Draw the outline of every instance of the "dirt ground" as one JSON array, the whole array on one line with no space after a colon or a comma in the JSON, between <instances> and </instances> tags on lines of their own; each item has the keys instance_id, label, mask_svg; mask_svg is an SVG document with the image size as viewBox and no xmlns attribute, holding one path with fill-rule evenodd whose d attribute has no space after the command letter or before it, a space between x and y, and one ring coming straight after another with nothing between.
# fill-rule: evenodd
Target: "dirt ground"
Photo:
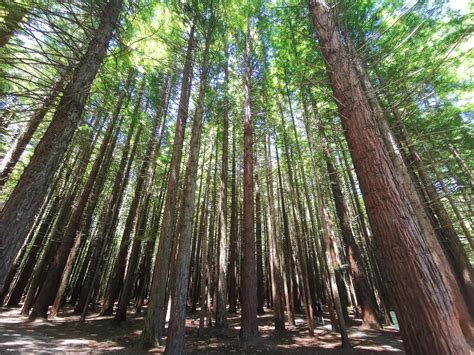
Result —
<instances>
[{"instance_id":1,"label":"dirt ground","mask_svg":"<svg viewBox=\"0 0 474 355\"><path fill-rule=\"evenodd\" d=\"M228 329L222 330L211 327L205 329L200 337L198 333L198 315L190 315L187 320L186 339L186 348L188 353L195 354L241 353L246 354L285 354L289 353L318 354L343 354L362 353L366 354L403 353L403 346L398 332L393 328L389 327L379 331L362 329L356 320L349 328L349 336L353 348L349 350L341 350L339 334L332 332L327 320L325 325L317 325L315 337L309 337L302 314L297 319L296 326L290 327L284 332L276 333L273 329L271 311L259 317L260 338L244 345L238 341L239 319L237 315L230 316ZM71 315L67 310L54 319L28 322L26 318L19 317L19 309L0 308L0 353L35 353L108 353L141 354L147 352L137 347L143 321L143 315L129 314L127 321L118 326L113 325L110 317L101 317L91 314L84 323L79 323L79 317ZM163 353L164 347L149 349L148 353Z\"/></svg>"}]
</instances>

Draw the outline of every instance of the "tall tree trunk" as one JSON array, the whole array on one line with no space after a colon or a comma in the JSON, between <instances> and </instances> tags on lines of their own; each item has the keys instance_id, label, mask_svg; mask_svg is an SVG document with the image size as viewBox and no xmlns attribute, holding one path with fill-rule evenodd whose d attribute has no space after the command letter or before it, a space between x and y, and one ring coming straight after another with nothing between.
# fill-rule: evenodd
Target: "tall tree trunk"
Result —
<instances>
[{"instance_id":1,"label":"tall tree trunk","mask_svg":"<svg viewBox=\"0 0 474 355\"><path fill-rule=\"evenodd\" d=\"M38 262L32 275L30 284L25 299L21 313L24 316L28 316L30 310L34 302L37 290L43 280L53 255L52 251L57 248L59 241L69 219L70 213L70 206L73 205L75 199L81 188L81 181L86 171L86 169L91 157L91 153L102 127L101 125L97 133L94 138L92 131L87 141L86 139L81 148L80 159L78 159L78 164L72 175L72 182L67 190L68 192L61 202L61 206L57 215L56 220L49 231L50 236L46 244L43 249L41 257Z\"/></svg>"},{"instance_id":2,"label":"tall tree trunk","mask_svg":"<svg viewBox=\"0 0 474 355\"><path fill-rule=\"evenodd\" d=\"M465 301L462 295L462 291L451 270L448 266L449 262L446 258L438 241L434 227L429 218L429 211L426 210L426 206L422 201L419 190L417 191L413 180L400 152L399 144L396 139L389 125L388 120L373 87L367 70L359 58L353 47L352 42L347 34L346 36L349 50L354 62L355 72L360 78L361 89L365 90L367 96L368 108L372 111L375 120L389 156L392 161L395 171L412 207L421 229L421 233L426 237L427 244L433 255L435 264L439 270L449 291L453 298L457 317L465 336L472 338L472 319L467 318L468 309Z\"/></svg>"},{"instance_id":3,"label":"tall tree trunk","mask_svg":"<svg viewBox=\"0 0 474 355\"><path fill-rule=\"evenodd\" d=\"M343 124L370 218L383 257L384 271L388 281L394 308L397 314L405 347L409 353L467 353L469 348L463 335L454 308L452 295L437 267L405 191L400 188L400 182L384 145L377 133L376 124L365 102L362 89L354 71L349 63L328 6L322 0L309 0L311 16L318 35L320 45Z\"/></svg>"},{"instance_id":4,"label":"tall tree trunk","mask_svg":"<svg viewBox=\"0 0 474 355\"><path fill-rule=\"evenodd\" d=\"M255 252L254 209L254 189L253 154L253 132L252 109L252 66L251 61L252 55L250 31L250 20L247 26L247 32L245 44L245 55L244 60L245 64L244 85L244 141L243 204L242 236L241 279L241 292L240 296L242 309L240 336L244 341L258 336L257 313L257 282Z\"/></svg>"},{"instance_id":5,"label":"tall tree trunk","mask_svg":"<svg viewBox=\"0 0 474 355\"><path fill-rule=\"evenodd\" d=\"M33 156L0 214L0 289L2 289L6 274L19 249L28 231L34 222L34 217L44 200L56 170L64 154L81 118L91 85L103 60L118 19L122 5L122 0L109 0L105 6L100 20L100 24L94 35L84 56L73 73L72 78L65 90L50 124L38 145Z\"/></svg>"},{"instance_id":6,"label":"tall tree trunk","mask_svg":"<svg viewBox=\"0 0 474 355\"><path fill-rule=\"evenodd\" d=\"M113 264L111 273L104 298L100 315L111 315L113 312L113 306L119 295L123 282L126 264L126 258L135 216L135 211L137 207L137 202L135 198L134 205L130 207L127 217L124 230L122 233L116 259ZM122 155L119 171L124 168L126 160L126 152L129 148L135 127L139 125L136 134L129 160L125 174L128 178L130 175L130 170L136 154L137 149L140 143L141 135L144 126L139 123L139 115L144 94L145 78L142 78L142 83L135 100L134 109L127 139L124 149L124 155ZM110 203L110 209L105 221L103 230L102 232L107 244L114 235L116 224L128 179L122 179L119 187L117 183L121 179L117 179L114 187L119 195L114 195Z\"/></svg>"},{"instance_id":7,"label":"tall tree trunk","mask_svg":"<svg viewBox=\"0 0 474 355\"><path fill-rule=\"evenodd\" d=\"M436 217L431 217L436 220L434 222L441 235L439 239L448 260L459 283L472 317L474 313L474 272L461 242L450 218L431 179L426 167L417 151L414 149L413 145L410 141L410 136L401 117L397 110L393 109L392 113L396 120L400 139L406 148L409 161L415 166L418 173L418 178L421 186L426 196L425 200L426 206L430 208ZM390 94L384 93L389 102L394 102ZM382 82L380 75L378 79Z\"/></svg>"},{"instance_id":8,"label":"tall tree trunk","mask_svg":"<svg viewBox=\"0 0 474 355\"><path fill-rule=\"evenodd\" d=\"M237 260L238 236L238 213L237 190L236 154L236 125L234 121L232 132L232 157L231 200L230 238L229 253L229 267L228 271L229 277L228 299L229 303L229 313L237 313L237 272L236 268Z\"/></svg>"},{"instance_id":9,"label":"tall tree trunk","mask_svg":"<svg viewBox=\"0 0 474 355\"><path fill-rule=\"evenodd\" d=\"M55 254L52 264L36 300L29 318L34 319L38 317L47 317L48 307L54 295L58 289L61 278L67 264L71 266L74 251L78 249L72 246L80 239L81 219L94 187L106 153L117 121L114 116L110 121L108 128L88 177L77 206L73 211L61 240L60 246Z\"/></svg>"},{"instance_id":10,"label":"tall tree trunk","mask_svg":"<svg viewBox=\"0 0 474 355\"><path fill-rule=\"evenodd\" d=\"M344 199L341 185L337 171L333 163L331 154L328 142L319 112L316 111L315 114L320 135L320 139L321 143L327 171L331 184L331 188L343 241L344 241L346 256L349 262L351 275L353 279L358 302L361 305L363 326L370 328L379 328L380 326L377 316L377 308L375 299L370 288L367 275L364 269L362 256L351 227L349 212Z\"/></svg>"},{"instance_id":11,"label":"tall tree trunk","mask_svg":"<svg viewBox=\"0 0 474 355\"><path fill-rule=\"evenodd\" d=\"M300 293L303 300L306 315L309 334L314 337L314 330L311 297L308 282L308 274L306 258L306 254L303 247L302 240L305 234L303 230L302 225L304 226L304 209L300 197L296 175L293 173L290 150L287 138L283 112L282 106L280 104L280 112L283 134L283 138L288 175L288 180L290 188L290 199L292 203L291 210L294 219L295 233L296 249L298 257L298 261L297 265L301 281L299 284L300 288ZM291 113L292 112L291 105L290 106Z\"/></svg>"},{"instance_id":12,"label":"tall tree trunk","mask_svg":"<svg viewBox=\"0 0 474 355\"><path fill-rule=\"evenodd\" d=\"M340 265L338 256L337 255L337 248L333 225L323 197L320 185L319 179L318 177L316 182L317 186L317 191L319 198L320 213L322 222L324 236L322 245L326 256L329 278L328 276L329 290L331 293L337 315L339 330L341 337L342 348L350 348L351 346L348 336L338 287L336 279L336 268Z\"/></svg>"},{"instance_id":13,"label":"tall tree trunk","mask_svg":"<svg viewBox=\"0 0 474 355\"><path fill-rule=\"evenodd\" d=\"M219 216L219 235L218 244L219 244L217 261L218 281L217 289L218 294L216 312L216 327L227 327L227 312L226 308L227 302L227 276L226 272L227 264L227 202L228 158L228 138L229 122L228 118L229 114L229 102L228 93L229 78L228 59L229 55L228 50L228 45L225 43L225 52L226 62L224 68L224 82L223 123L222 161L220 185Z\"/></svg>"},{"instance_id":14,"label":"tall tree trunk","mask_svg":"<svg viewBox=\"0 0 474 355\"><path fill-rule=\"evenodd\" d=\"M279 185L281 210L283 228L284 246L284 262L283 266L285 282L285 299L288 315L288 320L291 325L295 325L295 300L297 297L297 288L295 274L295 263L293 257L288 217L285 198L283 188L283 184L278 151L278 147L275 148L277 163L278 181Z\"/></svg>"},{"instance_id":15,"label":"tall tree trunk","mask_svg":"<svg viewBox=\"0 0 474 355\"><path fill-rule=\"evenodd\" d=\"M257 313L262 314L264 313L264 301L265 301L263 272L262 237L262 226L261 217L262 219L261 197L259 185L259 178L258 174L255 174L255 214L256 224L255 228L256 240L257 279Z\"/></svg>"},{"instance_id":16,"label":"tall tree trunk","mask_svg":"<svg viewBox=\"0 0 474 355\"><path fill-rule=\"evenodd\" d=\"M125 233L132 234L133 220L137 219L136 226L127 268L127 272L125 276L115 319L116 323L126 319L126 312L130 299L133 285L139 260L139 254L146 225L146 219L153 177L156 169L156 158L160 148L164 125L167 111L165 112L168 99L168 79L166 79L162 90L163 94L162 101L154 120L152 131L144 155L144 159L142 163L136 183L135 193L130 206L129 216L127 218L123 238L127 237ZM140 211L137 217L135 216L139 208L140 200L142 200Z\"/></svg>"},{"instance_id":17,"label":"tall tree trunk","mask_svg":"<svg viewBox=\"0 0 474 355\"><path fill-rule=\"evenodd\" d=\"M205 184L206 188L202 206L202 217L200 222L199 233L201 240L202 247L201 248L200 282L199 288L200 308L199 330L198 334L201 335L205 325L206 307L206 281L209 275L208 260L207 256L208 252L208 238L206 237L206 233L208 221L209 209L208 211L211 174L212 160L212 153L211 153L209 159L207 170L207 175ZM210 153L213 150L213 138L212 137Z\"/></svg>"},{"instance_id":18,"label":"tall tree trunk","mask_svg":"<svg viewBox=\"0 0 474 355\"><path fill-rule=\"evenodd\" d=\"M186 298L188 286L191 243L192 239L193 219L195 207L195 198L197 179L197 175L204 111L204 99L207 86L209 50L212 38L212 26L206 35L206 42L203 55L203 61L201 67L201 74L199 90L191 134L191 138L187 165L184 182L183 201L181 213L181 223L179 227L179 244L177 256L177 262L173 273L174 277L170 282L172 286L171 293L171 316L169 327L165 353L170 354L185 354L185 329L186 307Z\"/></svg>"},{"instance_id":19,"label":"tall tree trunk","mask_svg":"<svg viewBox=\"0 0 474 355\"><path fill-rule=\"evenodd\" d=\"M189 36L185 63L183 73L181 92L170 166L170 171L168 180L166 200L162 220L162 224L160 230L160 235L150 295L149 307L145 322L142 338L143 345L147 347L161 342L162 327L164 322L166 307L165 303L166 295L166 286L169 268L170 258L170 252L172 244L173 230L173 214L176 208L179 178L183 144L188 113L188 109L193 66L193 56L195 44L194 31L194 25L192 25Z\"/></svg>"},{"instance_id":20,"label":"tall tree trunk","mask_svg":"<svg viewBox=\"0 0 474 355\"><path fill-rule=\"evenodd\" d=\"M268 213L268 218L270 241L271 275L272 275L272 293L275 330L285 330L285 323L282 291L283 285L280 260L280 247L277 240L275 208L273 186L273 174L270 137L267 126L265 149L266 155L266 163L267 169L266 173L267 185L267 197L268 201L267 205Z\"/></svg>"}]
</instances>

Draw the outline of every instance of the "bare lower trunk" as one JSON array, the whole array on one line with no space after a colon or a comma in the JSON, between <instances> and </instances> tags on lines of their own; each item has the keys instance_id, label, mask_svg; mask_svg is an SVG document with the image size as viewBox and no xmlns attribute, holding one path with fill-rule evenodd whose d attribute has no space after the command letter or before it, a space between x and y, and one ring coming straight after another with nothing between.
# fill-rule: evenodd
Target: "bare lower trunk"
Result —
<instances>
[{"instance_id":1,"label":"bare lower trunk","mask_svg":"<svg viewBox=\"0 0 474 355\"><path fill-rule=\"evenodd\" d=\"M245 65L244 88L245 99L244 108L244 167L243 178L244 182L243 195L242 245L241 270L242 275L241 284L241 299L242 311L240 337L244 340L250 339L258 336L257 315L257 283L255 251L254 210L254 199L253 144L253 133L251 79L252 72L251 63L251 50L250 23L248 23L245 50Z\"/></svg>"},{"instance_id":2,"label":"bare lower trunk","mask_svg":"<svg viewBox=\"0 0 474 355\"><path fill-rule=\"evenodd\" d=\"M191 136L189 156L184 182L183 201L181 213L181 224L179 227L179 235L180 235L176 266L174 272L174 278L171 282L172 286L171 295L171 313L173 316L170 320L168 335L165 353L172 354L185 354L185 328L186 306L186 298L188 286L188 276L190 260L190 251L192 238L193 220L195 205L195 197L199 156L204 110L204 97L207 84L209 48L212 37L212 30L210 29L207 35L206 44L203 55L203 60L197 105L193 121Z\"/></svg>"},{"instance_id":3,"label":"bare lower trunk","mask_svg":"<svg viewBox=\"0 0 474 355\"><path fill-rule=\"evenodd\" d=\"M269 133L267 127L266 140L266 146L267 180L267 191L268 201L267 205L268 213L268 219L270 242L270 251L272 283L271 282L272 290L273 308L275 317L274 322L276 330L285 330L285 322L284 315L283 298L282 294L283 284L280 261L280 247L277 240L275 207L274 200L272 166L271 146Z\"/></svg>"},{"instance_id":4,"label":"bare lower trunk","mask_svg":"<svg viewBox=\"0 0 474 355\"><path fill-rule=\"evenodd\" d=\"M229 124L228 120L229 112L228 84L229 80L228 59L228 53L227 44L225 44L226 63L224 69L224 78L225 84L223 110L222 164L221 173L219 209L219 237L218 241L219 245L217 258L218 264L217 268L218 276L218 294L216 312L216 327L227 327L227 312L226 308L227 302L227 275L226 271L227 267L227 198L228 162L228 136Z\"/></svg>"}]
</instances>

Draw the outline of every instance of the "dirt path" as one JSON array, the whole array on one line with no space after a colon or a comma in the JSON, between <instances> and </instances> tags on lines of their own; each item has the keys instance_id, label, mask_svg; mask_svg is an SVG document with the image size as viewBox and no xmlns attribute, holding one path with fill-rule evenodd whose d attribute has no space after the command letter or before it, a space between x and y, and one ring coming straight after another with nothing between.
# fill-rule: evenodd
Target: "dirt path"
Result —
<instances>
[{"instance_id":1,"label":"dirt path","mask_svg":"<svg viewBox=\"0 0 474 355\"><path fill-rule=\"evenodd\" d=\"M278 335L273 331L271 313L259 317L260 338L249 344L241 344L238 338L239 318L235 316L229 318L229 328L225 330L206 328L200 337L198 333L198 320L194 317L187 318L187 351L194 354L211 353L241 353L252 354L256 353L279 354L295 353L314 354L350 354L355 353L374 354L402 352L402 345L398 332L391 327L380 331L363 330L357 326L351 326L349 332L353 349L346 351L341 350L338 334L331 331L329 324L317 326L317 336L313 338L307 335L303 318L297 318L297 325ZM72 352L101 353L105 352L135 354L147 353L135 346L141 332L143 316L133 315L119 327L113 325L110 317L90 316L85 323L79 323L79 317L65 314L52 320L41 320L30 322L18 316L20 309L9 309L1 308L0 313L0 353L61 353ZM165 349L161 347L149 350L154 353L160 353Z\"/></svg>"}]
</instances>

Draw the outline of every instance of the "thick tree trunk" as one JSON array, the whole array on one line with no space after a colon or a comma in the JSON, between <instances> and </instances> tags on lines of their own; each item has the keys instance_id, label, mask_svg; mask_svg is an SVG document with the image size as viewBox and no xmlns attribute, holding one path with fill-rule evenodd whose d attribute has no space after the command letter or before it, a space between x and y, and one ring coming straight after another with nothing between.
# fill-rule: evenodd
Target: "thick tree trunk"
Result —
<instances>
[{"instance_id":1,"label":"thick tree trunk","mask_svg":"<svg viewBox=\"0 0 474 355\"><path fill-rule=\"evenodd\" d=\"M175 131L167 190L166 200L163 215L159 241L150 295L149 307L145 322L142 338L143 345L147 347L161 342L162 327L164 322L166 309L165 301L166 299L166 288L170 259L170 252L172 244L173 230L173 214L176 209L182 150L188 113L193 64L193 56L195 44L194 31L194 25L192 25L189 36L186 57L186 61L184 67L177 121Z\"/></svg>"},{"instance_id":2,"label":"thick tree trunk","mask_svg":"<svg viewBox=\"0 0 474 355\"><path fill-rule=\"evenodd\" d=\"M435 225L441 246L443 247L446 256L459 283L472 317L474 313L474 273L465 251L451 220L433 184L425 165L420 156L411 143L409 134L402 119L397 111L393 108L392 113L396 120L400 139L407 151L408 159L415 167L418 173L419 184L426 195L424 201L427 207L431 210L432 220ZM386 92L386 96L389 102L393 101L392 97Z\"/></svg>"},{"instance_id":3,"label":"thick tree trunk","mask_svg":"<svg viewBox=\"0 0 474 355\"><path fill-rule=\"evenodd\" d=\"M247 25L247 32L245 44L245 54L244 95L245 99L244 108L244 147L243 198L242 242L241 272L242 276L241 281L241 292L240 296L242 309L240 336L242 340L247 340L258 336L257 313L257 282L255 252L254 209L254 186L253 151L253 132L252 109L252 93L251 89L252 71L251 62L252 54L251 50L250 21Z\"/></svg>"},{"instance_id":4,"label":"thick tree trunk","mask_svg":"<svg viewBox=\"0 0 474 355\"><path fill-rule=\"evenodd\" d=\"M405 191L400 188L400 182L381 139L377 134L376 124L365 102L362 89L355 73L348 61L329 9L324 2L317 0L309 0L312 19L318 34L320 45L339 110L369 215L383 258L384 270L390 289L392 299L399 321L404 344L408 352L420 354L445 353L467 353L469 348L463 335L454 308L452 295L437 267Z\"/></svg>"},{"instance_id":5,"label":"thick tree trunk","mask_svg":"<svg viewBox=\"0 0 474 355\"><path fill-rule=\"evenodd\" d=\"M34 221L34 217L44 200L55 171L59 165L70 142L80 120L93 81L103 60L118 19L122 5L122 0L109 0L104 8L98 29L95 33L83 58L74 72L71 80L64 92L57 109L47 130L37 147L34 154L7 202L0 213L0 289L2 289L6 274L22 243Z\"/></svg>"}]
</instances>

